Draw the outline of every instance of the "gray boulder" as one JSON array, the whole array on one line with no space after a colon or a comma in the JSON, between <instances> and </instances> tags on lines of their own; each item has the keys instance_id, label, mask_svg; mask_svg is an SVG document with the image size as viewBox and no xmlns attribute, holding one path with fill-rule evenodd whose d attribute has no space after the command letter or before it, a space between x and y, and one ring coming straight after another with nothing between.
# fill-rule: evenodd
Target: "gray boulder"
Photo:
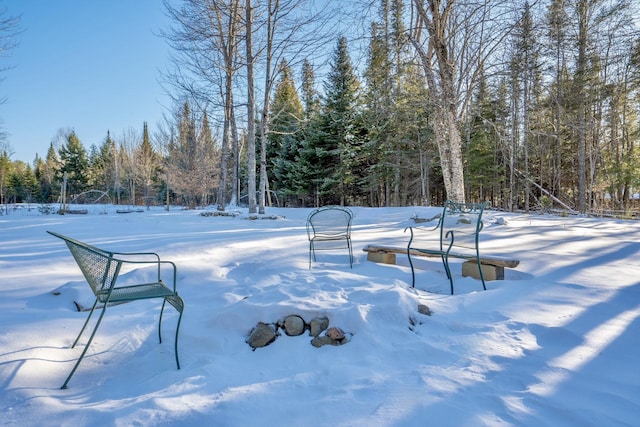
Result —
<instances>
[{"instance_id":1,"label":"gray boulder","mask_svg":"<svg viewBox=\"0 0 640 427\"><path fill-rule=\"evenodd\" d=\"M275 341L276 337L276 329L274 325L260 322L251 332L246 342L254 349L264 347Z\"/></svg>"}]
</instances>

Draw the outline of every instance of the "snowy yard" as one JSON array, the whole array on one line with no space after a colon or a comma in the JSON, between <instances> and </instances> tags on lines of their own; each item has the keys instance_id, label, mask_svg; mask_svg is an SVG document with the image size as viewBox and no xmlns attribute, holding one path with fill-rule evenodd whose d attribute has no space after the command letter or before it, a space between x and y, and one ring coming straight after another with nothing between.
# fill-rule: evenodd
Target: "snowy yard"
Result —
<instances>
[{"instance_id":1,"label":"snowy yard","mask_svg":"<svg viewBox=\"0 0 640 427\"><path fill-rule=\"evenodd\" d=\"M411 273L402 255L397 266L369 263L362 248L371 243L403 246L409 237L403 231L412 216L433 217L442 208L355 208L353 235L355 262L350 270L346 251L320 252L310 271L305 221L310 209L268 209L267 213L278 218L250 220L245 208L235 217L202 216L200 211L155 209L118 215L114 207L93 209L86 215L40 215L37 209L13 211L0 217L0 426L34 426L364 426L635 426L640 418L640 260L640 222L574 217L534 216L488 211L481 245L484 253L507 254L522 261L517 269L507 269L505 280L488 282L484 292L479 281L460 276L460 263L455 260L456 295L450 297L448 280L438 259L423 261L415 289L410 288ZM173 352L176 312L169 309L163 325L163 344L156 340L160 301L140 301L109 308L96 338L66 391L59 388L83 348L69 349L88 313L75 310L74 301L89 306L94 299L64 243L45 232L50 229L97 246L119 251L153 251L178 265L178 290L186 305L180 333L180 370L176 370ZM306 321L322 315L351 336L343 346L312 347L308 333L293 338L282 334L270 346L253 350L244 340L258 322L275 322L291 314L300 314ZM420 315L417 304L427 304L433 316ZM149 273L140 268L127 274L133 279Z\"/></svg>"}]
</instances>

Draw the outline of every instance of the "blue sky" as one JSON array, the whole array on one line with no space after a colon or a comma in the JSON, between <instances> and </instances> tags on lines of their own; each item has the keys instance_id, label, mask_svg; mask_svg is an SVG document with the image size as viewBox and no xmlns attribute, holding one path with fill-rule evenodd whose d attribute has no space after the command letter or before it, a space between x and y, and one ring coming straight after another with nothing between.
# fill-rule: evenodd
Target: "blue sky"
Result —
<instances>
[{"instance_id":1,"label":"blue sky","mask_svg":"<svg viewBox=\"0 0 640 427\"><path fill-rule=\"evenodd\" d=\"M152 130L171 104L159 82L160 72L165 70L169 52L166 42L158 34L168 23L160 0L7 0L1 3L6 7L8 16L21 16L21 32L18 36L18 45L1 65L14 67L3 73L4 80L0 84L0 97L6 98L6 103L0 106L0 125L8 135L8 141L13 152L11 159L32 162L37 154L44 157L52 140L60 129L73 128L87 150L93 144L100 145L109 130L115 139L131 128L141 132L145 120Z\"/></svg>"}]
</instances>

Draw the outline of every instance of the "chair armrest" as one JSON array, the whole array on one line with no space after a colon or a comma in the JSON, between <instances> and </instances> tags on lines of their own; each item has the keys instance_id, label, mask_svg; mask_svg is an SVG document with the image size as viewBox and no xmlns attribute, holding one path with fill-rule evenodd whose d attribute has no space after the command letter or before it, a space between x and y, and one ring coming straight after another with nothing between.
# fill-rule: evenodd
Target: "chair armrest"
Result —
<instances>
[{"instance_id":1,"label":"chair armrest","mask_svg":"<svg viewBox=\"0 0 640 427\"><path fill-rule=\"evenodd\" d=\"M407 229L409 229L416 230L421 232L430 233L436 231L440 229L440 223L438 222L439 223L432 227L418 226L410 225L405 228L405 233Z\"/></svg>"},{"instance_id":2,"label":"chair armrest","mask_svg":"<svg viewBox=\"0 0 640 427\"><path fill-rule=\"evenodd\" d=\"M432 234L437 231L439 231L440 223L438 223L435 227L431 228L418 226L407 226L404 230L405 234L409 230L411 235L410 239L408 243L408 247L410 247L414 239L420 235L425 235ZM438 240L439 240L439 236L436 236Z\"/></svg>"},{"instance_id":3,"label":"chair armrest","mask_svg":"<svg viewBox=\"0 0 640 427\"><path fill-rule=\"evenodd\" d=\"M177 268L174 262L171 261L161 260L158 254L149 252L147 253L114 253L114 255L121 255L117 259L124 264L151 265L157 265L157 281L163 283L161 274L163 265L171 266L172 270L172 287L174 292L176 292L177 278ZM152 256L157 259L152 260L134 259L124 259L128 257L137 257L139 256Z\"/></svg>"},{"instance_id":4,"label":"chair armrest","mask_svg":"<svg viewBox=\"0 0 640 427\"><path fill-rule=\"evenodd\" d=\"M151 257L155 258L154 262L156 261L160 261L160 257L159 254L152 252L111 252L111 254L115 256L130 257ZM129 262L133 262L135 261L131 261L123 259L123 261ZM141 260L142 263L145 260ZM150 262L152 261L148 261L146 262Z\"/></svg>"},{"instance_id":5,"label":"chair armrest","mask_svg":"<svg viewBox=\"0 0 640 427\"><path fill-rule=\"evenodd\" d=\"M174 262L170 261L160 261L159 264L165 264L171 266L173 271L172 274L172 287L174 292L177 292L177 287L176 289L177 283L177 268ZM162 280L159 276L159 281L162 282Z\"/></svg>"}]
</instances>

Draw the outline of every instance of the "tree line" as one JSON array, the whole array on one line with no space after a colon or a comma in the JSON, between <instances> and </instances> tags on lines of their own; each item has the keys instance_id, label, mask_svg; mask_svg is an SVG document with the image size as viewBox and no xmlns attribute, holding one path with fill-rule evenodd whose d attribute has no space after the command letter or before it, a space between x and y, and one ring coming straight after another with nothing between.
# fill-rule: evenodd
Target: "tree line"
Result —
<instances>
[{"instance_id":1,"label":"tree line","mask_svg":"<svg viewBox=\"0 0 640 427\"><path fill-rule=\"evenodd\" d=\"M101 144L86 151L73 130L62 131L44 158L36 158L33 165L11 160L7 150L0 151L0 201L54 202L60 196L60 182L66 174L69 190L76 195L90 188L106 192L120 204L180 203L192 207L216 203L219 209L242 203L263 213L265 206L314 206L330 204L385 206L440 204L446 199L485 201L502 210L558 208L582 212L631 209L640 186L639 154L640 130L640 37L636 20L638 4L624 0L553 0L534 2L380 0L362 35L357 33L358 1L340 15L351 31L337 32L334 8L314 8L315 2L304 0L188 0L164 3L174 25L164 34L173 52L173 68L162 75L175 99L174 111L150 134L146 123L115 141L109 133ZM330 33L333 43L327 60L315 65Z\"/></svg>"}]
</instances>

